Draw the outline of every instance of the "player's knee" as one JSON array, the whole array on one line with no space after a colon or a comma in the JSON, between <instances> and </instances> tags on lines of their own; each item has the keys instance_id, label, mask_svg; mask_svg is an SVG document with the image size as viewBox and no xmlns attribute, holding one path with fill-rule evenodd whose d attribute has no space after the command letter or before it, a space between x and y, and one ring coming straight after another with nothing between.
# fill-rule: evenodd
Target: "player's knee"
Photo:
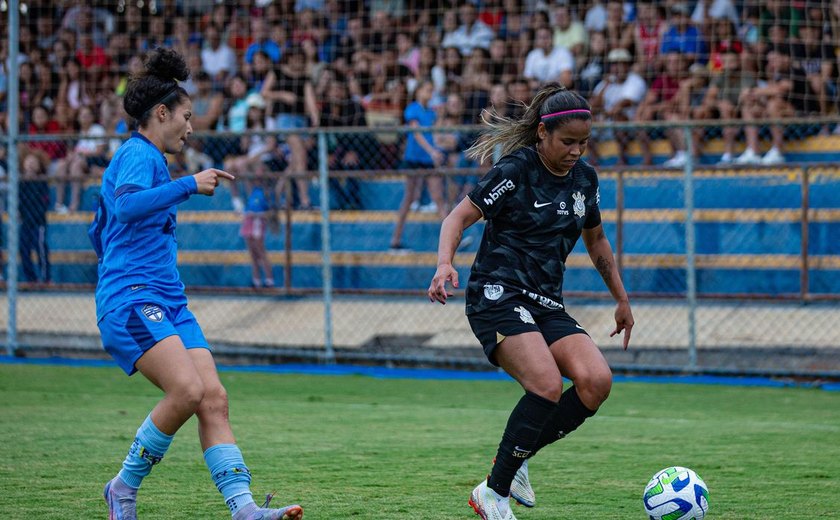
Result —
<instances>
[{"instance_id":1,"label":"player's knee","mask_svg":"<svg viewBox=\"0 0 840 520\"><path fill-rule=\"evenodd\" d=\"M580 377L576 378L575 382L575 386L584 404L591 409L596 409L608 398L611 391L612 381L612 375L609 366L592 370Z\"/></svg>"},{"instance_id":2,"label":"player's knee","mask_svg":"<svg viewBox=\"0 0 840 520\"><path fill-rule=\"evenodd\" d=\"M193 379L182 383L172 392L179 403L186 409L193 412L197 410L204 398L205 392L205 388L203 382L199 379Z\"/></svg>"},{"instance_id":3,"label":"player's knee","mask_svg":"<svg viewBox=\"0 0 840 520\"><path fill-rule=\"evenodd\" d=\"M199 413L210 414L216 413L227 416L228 406L228 397L227 392L223 385L219 384L206 388L199 409Z\"/></svg>"},{"instance_id":4,"label":"player's knee","mask_svg":"<svg viewBox=\"0 0 840 520\"><path fill-rule=\"evenodd\" d=\"M563 387L562 382L562 378L558 377L544 377L538 381L534 382L529 389L529 391L553 402L558 402L562 393Z\"/></svg>"}]
</instances>

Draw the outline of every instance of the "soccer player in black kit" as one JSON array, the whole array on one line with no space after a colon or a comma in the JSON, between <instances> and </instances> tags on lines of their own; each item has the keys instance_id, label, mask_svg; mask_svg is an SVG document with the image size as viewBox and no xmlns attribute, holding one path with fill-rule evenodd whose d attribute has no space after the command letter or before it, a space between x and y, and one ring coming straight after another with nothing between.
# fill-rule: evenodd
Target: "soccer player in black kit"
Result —
<instances>
[{"instance_id":1,"label":"soccer player in black kit","mask_svg":"<svg viewBox=\"0 0 840 520\"><path fill-rule=\"evenodd\" d=\"M444 304L450 295L445 285L459 286L458 275L451 263L464 230L483 217L487 222L466 290L466 315L489 360L518 381L525 392L508 419L490 475L474 489L468 502L483 520L515 520L508 498L532 508L536 502L529 480L527 462L540 449L566 436L594 414L609 395L613 376L604 357L585 330L567 312L561 295L566 259L581 235L591 259L617 303L613 336L624 331L624 349L628 346L634 322L628 299L600 220L598 179L595 170L581 158L590 137L592 118L589 104L582 96L554 83L540 90L519 120L496 118L484 121L490 128L467 153L484 161L500 146L502 157L473 190L443 221L439 239L438 266L428 291L429 299ZM563 376L574 384L563 392Z\"/></svg>"}]
</instances>

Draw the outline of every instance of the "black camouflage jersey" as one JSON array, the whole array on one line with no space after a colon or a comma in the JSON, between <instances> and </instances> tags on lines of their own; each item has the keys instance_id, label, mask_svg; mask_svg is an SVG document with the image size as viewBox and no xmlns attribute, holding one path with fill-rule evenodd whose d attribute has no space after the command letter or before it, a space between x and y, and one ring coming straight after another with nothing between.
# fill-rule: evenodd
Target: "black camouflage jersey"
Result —
<instances>
[{"instance_id":1,"label":"black camouflage jersey","mask_svg":"<svg viewBox=\"0 0 840 520\"><path fill-rule=\"evenodd\" d=\"M498 301L519 294L524 294L547 308L563 309L562 290L566 259L581 235L583 228L593 228L601 223L598 180L596 170L580 159L566 176L560 177L552 174L545 168L534 147L521 149L501 159L479 182L477 186L467 197L481 211L486 222L483 238L473 263L466 293L466 314L483 310Z\"/></svg>"}]
</instances>

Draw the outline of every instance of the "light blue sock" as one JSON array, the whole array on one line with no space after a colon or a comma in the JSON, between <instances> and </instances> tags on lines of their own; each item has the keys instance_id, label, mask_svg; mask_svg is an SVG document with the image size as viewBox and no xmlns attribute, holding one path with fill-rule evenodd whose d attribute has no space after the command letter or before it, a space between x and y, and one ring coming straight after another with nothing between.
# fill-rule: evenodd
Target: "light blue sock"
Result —
<instances>
[{"instance_id":1,"label":"light blue sock","mask_svg":"<svg viewBox=\"0 0 840 520\"><path fill-rule=\"evenodd\" d=\"M151 472L152 466L160 462L170 445L174 436L162 433L154 424L150 414L137 431L135 439L124 461L123 466L118 476L130 487L135 489L139 488L143 478Z\"/></svg>"},{"instance_id":2,"label":"light blue sock","mask_svg":"<svg viewBox=\"0 0 840 520\"><path fill-rule=\"evenodd\" d=\"M204 457L211 474L213 480L233 515L254 502L250 489L251 474L244 462L240 449L234 444L218 444L207 449L204 453Z\"/></svg>"}]
</instances>

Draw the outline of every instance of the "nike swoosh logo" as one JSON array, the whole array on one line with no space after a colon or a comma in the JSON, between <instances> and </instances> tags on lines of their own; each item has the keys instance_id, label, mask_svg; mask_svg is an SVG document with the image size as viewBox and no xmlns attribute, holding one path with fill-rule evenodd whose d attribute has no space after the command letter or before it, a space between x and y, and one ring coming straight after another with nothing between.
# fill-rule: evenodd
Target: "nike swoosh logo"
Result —
<instances>
[{"instance_id":1,"label":"nike swoosh logo","mask_svg":"<svg viewBox=\"0 0 840 520\"><path fill-rule=\"evenodd\" d=\"M539 203L535 201L534 204L534 208L539 208L552 204L552 202L543 203Z\"/></svg>"}]
</instances>

